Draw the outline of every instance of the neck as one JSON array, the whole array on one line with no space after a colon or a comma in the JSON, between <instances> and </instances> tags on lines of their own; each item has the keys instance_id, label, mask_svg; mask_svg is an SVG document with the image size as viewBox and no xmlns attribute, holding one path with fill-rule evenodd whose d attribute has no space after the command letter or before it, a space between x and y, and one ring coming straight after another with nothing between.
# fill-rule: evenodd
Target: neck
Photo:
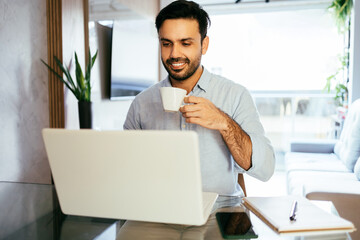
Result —
<instances>
[{"instance_id":1,"label":"neck","mask_svg":"<svg viewBox=\"0 0 360 240\"><path fill-rule=\"evenodd\" d=\"M172 86L174 87L181 88L186 90L188 95L191 92L195 86L200 78L203 72L203 67L200 65L196 71L192 76L187 79L180 81L174 79L170 77L170 81Z\"/></svg>"}]
</instances>

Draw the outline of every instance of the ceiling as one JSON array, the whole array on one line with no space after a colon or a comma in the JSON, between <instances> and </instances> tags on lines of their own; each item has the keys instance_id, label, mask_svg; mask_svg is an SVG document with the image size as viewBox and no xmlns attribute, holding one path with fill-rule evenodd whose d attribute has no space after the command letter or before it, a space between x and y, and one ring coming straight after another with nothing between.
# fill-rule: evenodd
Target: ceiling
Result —
<instances>
[{"instance_id":1,"label":"ceiling","mask_svg":"<svg viewBox=\"0 0 360 240\"><path fill-rule=\"evenodd\" d=\"M265 11L277 9L302 8L308 8L321 7L325 9L332 0L270 0L266 2L268 0L242 0L238 3L234 0L194 0L198 3L203 6L205 10L209 12L209 14L223 14L247 11ZM89 0L89 18L94 21L103 20L108 20L139 17L139 15L120 2L124 2L124 0ZM160 0L160 6L165 6L174 0ZM147 0L143 0L145 4Z\"/></svg>"},{"instance_id":2,"label":"ceiling","mask_svg":"<svg viewBox=\"0 0 360 240\"><path fill-rule=\"evenodd\" d=\"M132 10L127 7L116 0L89 0L89 19L93 21L104 20L118 19L121 15L125 17L134 14Z\"/></svg>"}]
</instances>

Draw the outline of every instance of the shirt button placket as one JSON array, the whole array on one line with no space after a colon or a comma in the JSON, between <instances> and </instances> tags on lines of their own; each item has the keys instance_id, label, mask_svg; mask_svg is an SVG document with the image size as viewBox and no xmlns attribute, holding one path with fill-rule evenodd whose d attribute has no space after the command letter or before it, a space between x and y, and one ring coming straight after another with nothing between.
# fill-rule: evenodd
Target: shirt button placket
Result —
<instances>
[{"instance_id":1,"label":"shirt button placket","mask_svg":"<svg viewBox=\"0 0 360 240\"><path fill-rule=\"evenodd\" d=\"M181 116L180 125L181 130L186 130L186 125L185 118Z\"/></svg>"}]
</instances>

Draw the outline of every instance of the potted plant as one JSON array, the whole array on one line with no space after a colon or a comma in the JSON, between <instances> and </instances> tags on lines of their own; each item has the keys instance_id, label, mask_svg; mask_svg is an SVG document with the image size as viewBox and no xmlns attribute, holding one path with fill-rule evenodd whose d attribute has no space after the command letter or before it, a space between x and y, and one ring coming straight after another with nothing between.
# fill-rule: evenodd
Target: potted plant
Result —
<instances>
[{"instance_id":1,"label":"potted plant","mask_svg":"<svg viewBox=\"0 0 360 240\"><path fill-rule=\"evenodd\" d=\"M348 52L347 54L339 58L341 65L336 71L335 73L330 76L326 79L326 84L324 88L326 92L330 93L334 85L335 94L334 99L339 106L347 106L348 89L344 80L345 76L348 66Z\"/></svg>"},{"instance_id":2,"label":"potted plant","mask_svg":"<svg viewBox=\"0 0 360 240\"><path fill-rule=\"evenodd\" d=\"M331 4L328 8L329 11L331 11L337 24L339 33L344 34L344 39L346 39L346 33L347 35L347 47L344 51L344 55L339 58L341 65L334 74L328 77L324 89L325 91L330 92L334 85L335 94L334 98L338 105L347 107L348 90L347 86L348 80L349 55L350 41L350 32L351 18L350 18L353 5L353 0L333 0Z\"/></svg>"},{"instance_id":3,"label":"potted plant","mask_svg":"<svg viewBox=\"0 0 360 240\"><path fill-rule=\"evenodd\" d=\"M350 25L350 17L353 5L353 0L333 0L331 4L328 8L328 10L332 11L340 32L344 32L350 28L346 27ZM349 21L349 24L347 24L347 21Z\"/></svg>"},{"instance_id":4,"label":"potted plant","mask_svg":"<svg viewBox=\"0 0 360 240\"><path fill-rule=\"evenodd\" d=\"M79 62L75 51L75 69L76 81L74 81L70 73L71 69L72 59L67 67L63 65L59 59L55 55L54 58L56 63L59 67L65 76L65 78L59 74L44 61L41 59L42 62L47 66L50 71L54 73L57 78L62 81L65 85L74 95L78 101L79 118L80 128L92 128L91 102L91 81L90 83L91 75L91 70L97 57L98 51L96 51L95 55L91 57L91 53L89 50L89 60L86 67L85 72L85 77L84 75Z\"/></svg>"}]
</instances>

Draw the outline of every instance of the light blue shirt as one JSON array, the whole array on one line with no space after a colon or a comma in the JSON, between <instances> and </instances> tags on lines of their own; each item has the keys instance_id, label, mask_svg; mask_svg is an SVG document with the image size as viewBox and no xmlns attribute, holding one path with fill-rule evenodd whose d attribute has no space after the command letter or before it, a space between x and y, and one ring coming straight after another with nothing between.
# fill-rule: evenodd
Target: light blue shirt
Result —
<instances>
[{"instance_id":1,"label":"light blue shirt","mask_svg":"<svg viewBox=\"0 0 360 240\"><path fill-rule=\"evenodd\" d=\"M208 99L217 107L227 114L240 125L243 130L250 136L252 143L252 167L247 171L241 168L233 159L230 152L219 131L208 129L196 124L186 123L180 112L171 113L163 110L160 94L160 88L166 86L171 86L169 77L154 85L137 95L131 105L124 125L124 129L164 130L180 130L184 131L189 130L196 131L199 137L200 153L200 159L202 178L203 191L212 192L227 196L243 195L243 191L237 182L238 173L246 173L260 180L265 181L271 177L274 171L275 158L273 149L270 142L265 136L263 127L259 119L259 115L249 91L242 86L222 77L210 73L204 68L202 75L198 82L189 95L191 95Z\"/></svg>"}]
</instances>

